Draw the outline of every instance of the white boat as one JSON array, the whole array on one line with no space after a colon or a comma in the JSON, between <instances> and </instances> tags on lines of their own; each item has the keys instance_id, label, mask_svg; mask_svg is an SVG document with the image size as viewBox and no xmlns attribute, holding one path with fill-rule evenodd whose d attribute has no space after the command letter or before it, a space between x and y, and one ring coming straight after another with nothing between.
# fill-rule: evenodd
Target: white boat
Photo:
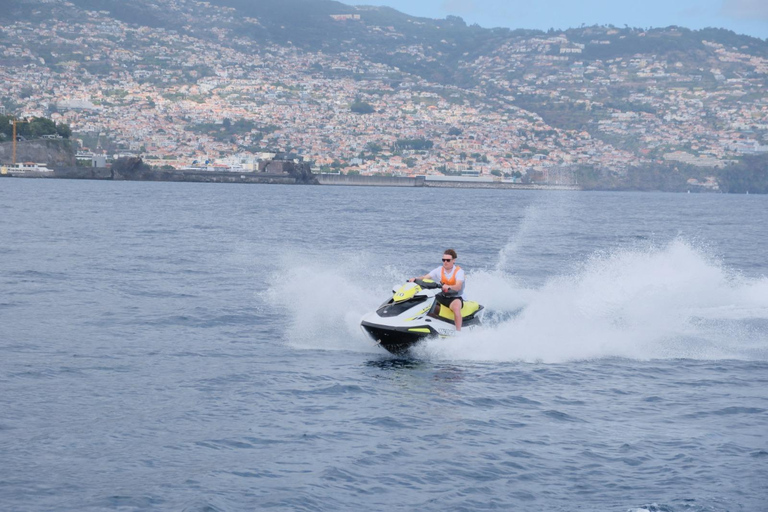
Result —
<instances>
[{"instance_id":1,"label":"white boat","mask_svg":"<svg viewBox=\"0 0 768 512\"><path fill-rule=\"evenodd\" d=\"M12 164L3 166L0 170L1 174L10 174L15 175L26 174L27 172L44 173L53 172L53 169L47 167L47 164L43 163L24 162L23 163Z\"/></svg>"}]
</instances>

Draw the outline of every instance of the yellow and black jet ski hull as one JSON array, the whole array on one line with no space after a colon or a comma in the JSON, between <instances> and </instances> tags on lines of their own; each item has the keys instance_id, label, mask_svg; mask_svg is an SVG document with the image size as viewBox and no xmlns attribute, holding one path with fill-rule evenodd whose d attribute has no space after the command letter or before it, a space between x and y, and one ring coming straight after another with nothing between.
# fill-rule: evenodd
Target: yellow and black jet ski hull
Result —
<instances>
[{"instance_id":1,"label":"yellow and black jet ski hull","mask_svg":"<svg viewBox=\"0 0 768 512\"><path fill-rule=\"evenodd\" d=\"M426 338L439 336L438 331L430 327L404 327L384 326L369 322L363 321L361 325L364 331L379 345L391 353L398 355L402 354L419 342Z\"/></svg>"}]
</instances>

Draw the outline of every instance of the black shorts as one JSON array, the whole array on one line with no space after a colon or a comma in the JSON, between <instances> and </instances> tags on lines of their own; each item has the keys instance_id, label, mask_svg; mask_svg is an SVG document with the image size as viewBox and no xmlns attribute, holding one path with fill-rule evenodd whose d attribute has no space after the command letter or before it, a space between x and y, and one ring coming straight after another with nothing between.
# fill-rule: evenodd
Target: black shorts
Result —
<instances>
[{"instance_id":1,"label":"black shorts","mask_svg":"<svg viewBox=\"0 0 768 512\"><path fill-rule=\"evenodd\" d=\"M450 308L450 304L456 299L460 300L463 308L464 302L462 296L452 295L446 295L443 291L435 296L437 302L445 306Z\"/></svg>"}]
</instances>

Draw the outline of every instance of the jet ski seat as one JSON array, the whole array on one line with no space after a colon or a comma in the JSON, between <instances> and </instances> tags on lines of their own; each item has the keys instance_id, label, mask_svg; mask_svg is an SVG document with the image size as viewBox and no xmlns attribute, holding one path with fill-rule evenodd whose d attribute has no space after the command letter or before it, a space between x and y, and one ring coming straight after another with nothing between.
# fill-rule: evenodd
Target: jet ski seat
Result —
<instances>
[{"instance_id":1,"label":"jet ski seat","mask_svg":"<svg viewBox=\"0 0 768 512\"><path fill-rule=\"evenodd\" d=\"M472 315L477 312L480 308L480 304L476 302L472 301L465 301L461 310L462 318L466 318ZM451 309L439 303L435 303L439 308L437 315L443 318L450 320L454 320L455 316Z\"/></svg>"}]
</instances>

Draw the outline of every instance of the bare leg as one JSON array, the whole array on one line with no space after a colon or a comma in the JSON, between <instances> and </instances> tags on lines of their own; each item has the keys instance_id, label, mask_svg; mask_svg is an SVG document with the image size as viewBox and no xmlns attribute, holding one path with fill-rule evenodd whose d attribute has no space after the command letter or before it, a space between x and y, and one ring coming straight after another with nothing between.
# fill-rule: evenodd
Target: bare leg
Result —
<instances>
[{"instance_id":1,"label":"bare leg","mask_svg":"<svg viewBox=\"0 0 768 512\"><path fill-rule=\"evenodd\" d=\"M450 309L454 312L456 330L461 331L462 324L461 307L462 304L460 300L456 299L456 300L452 301L450 305Z\"/></svg>"}]
</instances>

